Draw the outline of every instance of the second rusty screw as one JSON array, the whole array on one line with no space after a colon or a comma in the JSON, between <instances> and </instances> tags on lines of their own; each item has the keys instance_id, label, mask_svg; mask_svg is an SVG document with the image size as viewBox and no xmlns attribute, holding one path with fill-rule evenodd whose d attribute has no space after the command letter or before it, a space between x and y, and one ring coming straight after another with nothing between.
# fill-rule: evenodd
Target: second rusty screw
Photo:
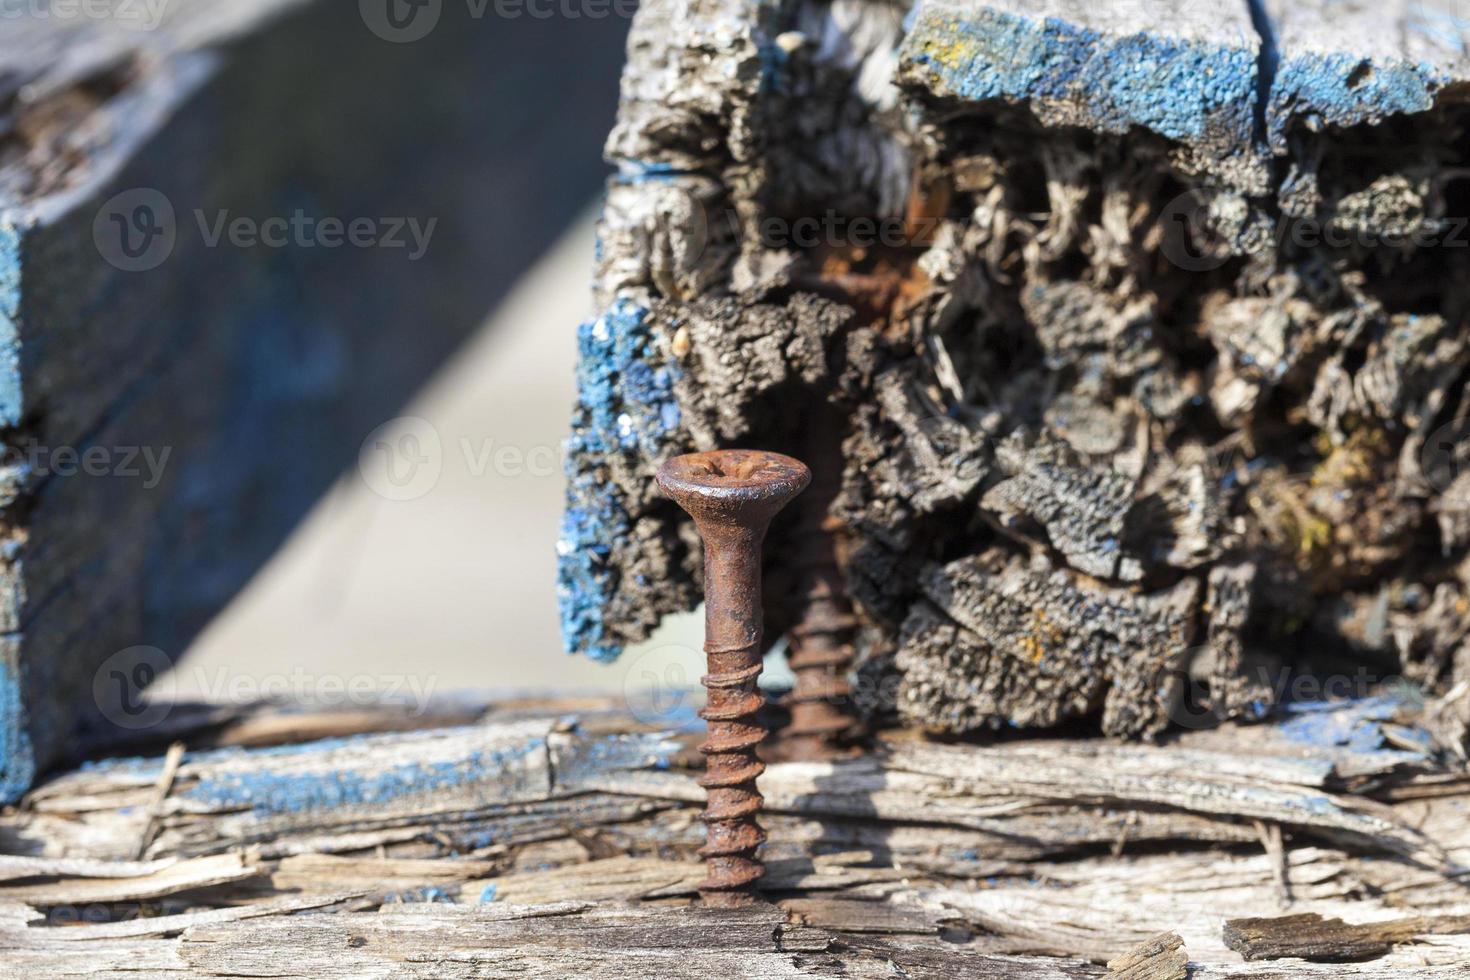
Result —
<instances>
[{"instance_id":1,"label":"second rusty screw","mask_svg":"<svg viewBox=\"0 0 1470 980\"><path fill-rule=\"evenodd\" d=\"M831 760L847 754L840 740L857 726L847 674L855 658L853 639L857 623L838 556L842 524L829 514L840 489L842 429L841 419L829 404L818 404L808 412L803 455L813 468L813 482L796 507L796 519L789 533L793 543L791 562L795 574L787 654L795 685L785 701L791 720L780 732L767 758L785 761Z\"/></svg>"},{"instance_id":2,"label":"second rusty screw","mask_svg":"<svg viewBox=\"0 0 1470 980\"><path fill-rule=\"evenodd\" d=\"M708 723L708 740L699 747L706 758L706 771L699 781L706 791L707 842L701 853L706 859L706 877L698 887L705 905L726 907L750 904L765 867L754 857L765 836L755 817L764 802L755 784L765 767L754 751L767 733L756 717L764 701L756 684L762 667L761 549L770 520L808 485L812 475L803 463L781 454L740 450L726 450L681 456L666 462L656 477L662 490L692 516L704 544L707 674L702 681L709 694L701 715Z\"/></svg>"}]
</instances>

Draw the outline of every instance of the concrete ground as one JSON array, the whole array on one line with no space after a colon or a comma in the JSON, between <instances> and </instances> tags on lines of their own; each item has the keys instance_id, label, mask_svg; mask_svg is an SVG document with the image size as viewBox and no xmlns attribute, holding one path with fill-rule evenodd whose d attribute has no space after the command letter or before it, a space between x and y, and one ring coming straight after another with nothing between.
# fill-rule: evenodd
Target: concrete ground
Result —
<instances>
[{"instance_id":1,"label":"concrete ground","mask_svg":"<svg viewBox=\"0 0 1470 980\"><path fill-rule=\"evenodd\" d=\"M556 539L563 493L561 446L574 396L575 326L589 314L594 220L590 212L536 265L488 321L476 340L395 420L365 437L358 472L347 474L255 581L194 645L173 676L177 696L231 700L281 694L327 702L373 688L411 698L457 689L669 690L696 685L702 666L699 620L684 616L611 667L561 652L554 590Z\"/></svg>"}]
</instances>

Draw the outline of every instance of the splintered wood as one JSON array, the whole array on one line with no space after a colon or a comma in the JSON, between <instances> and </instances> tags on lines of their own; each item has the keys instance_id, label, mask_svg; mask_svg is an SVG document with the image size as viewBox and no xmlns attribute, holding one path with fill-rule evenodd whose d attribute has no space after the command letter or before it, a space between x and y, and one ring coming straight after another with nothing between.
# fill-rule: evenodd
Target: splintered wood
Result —
<instances>
[{"instance_id":1,"label":"splintered wood","mask_svg":"<svg viewBox=\"0 0 1470 980\"><path fill-rule=\"evenodd\" d=\"M1401 704L1390 713L1359 702L1315 706L1334 738L1306 740L1293 721L1184 734L1156 747L1086 739L943 746L895 732L866 757L841 762L773 764L764 776L768 906L746 911L707 910L694 903L702 835L692 738L646 731L615 704L582 701L585 727L566 715L526 717L527 706L490 706L484 719L465 725L461 709L442 728L386 733L381 718L290 714L173 736L212 747L185 752L161 793L167 756L102 761L49 780L0 821L0 946L9 973L41 976L516 977L790 977L1177 978L1470 976L1470 820L1470 773L1376 738L1387 728L1416 731L1422 709ZM239 747L219 732L285 734L293 725L334 736L309 743Z\"/></svg>"},{"instance_id":2,"label":"splintered wood","mask_svg":"<svg viewBox=\"0 0 1470 980\"><path fill-rule=\"evenodd\" d=\"M631 32L596 269L597 318L583 326L559 592L567 647L605 661L698 598L699 548L647 486L661 461L687 451L749 445L794 452L822 413L842 419L827 480L841 485L829 515L855 613L871 715L944 734L1076 726L1146 740L1180 724L1259 719L1285 699L1306 652L1316 674L1403 676L1436 695L1470 680L1470 265L1464 144L1470 21L1458 0L826 0L769 5L738 0L645 0ZM775 575L798 548L775 528L768 546ZM773 616L793 617L789 590L771 589Z\"/></svg>"}]
</instances>

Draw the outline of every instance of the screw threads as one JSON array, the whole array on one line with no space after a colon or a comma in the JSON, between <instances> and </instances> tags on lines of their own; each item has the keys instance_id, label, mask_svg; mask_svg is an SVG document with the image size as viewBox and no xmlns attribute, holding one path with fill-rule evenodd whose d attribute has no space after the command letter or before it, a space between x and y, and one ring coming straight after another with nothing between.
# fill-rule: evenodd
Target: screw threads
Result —
<instances>
[{"instance_id":1,"label":"screw threads","mask_svg":"<svg viewBox=\"0 0 1470 980\"><path fill-rule=\"evenodd\" d=\"M793 624L788 630L788 663L794 676L793 689L784 700L791 719L780 731L773 755L786 760L821 760L842 755L837 738L855 726L847 674L855 658L853 639L858 624L838 561L838 543L843 524L829 515L839 491L843 460L840 452L842 424L830 406L821 406L811 414L806 453L814 468L813 485L799 503L792 562L795 578Z\"/></svg>"},{"instance_id":2,"label":"screw threads","mask_svg":"<svg viewBox=\"0 0 1470 980\"><path fill-rule=\"evenodd\" d=\"M706 770L699 782L706 792L706 843L701 852L706 862L706 878L698 886L705 904L724 908L755 902L755 884L765 872L755 853L766 837L755 817L764 803L755 781L765 768L755 752L767 733L756 717L763 701L756 682L762 669L761 548L770 519L807 486L811 475L802 463L779 454L731 450L677 457L659 470L658 482L662 490L693 517L704 544L707 673L702 681L709 695L701 715L708 725L708 737L698 750L706 756Z\"/></svg>"},{"instance_id":3,"label":"screw threads","mask_svg":"<svg viewBox=\"0 0 1470 980\"><path fill-rule=\"evenodd\" d=\"M754 751L767 734L755 717L764 701L756 685L762 666L758 643L729 650L705 646L712 671L701 680L708 692L706 708L700 713L708 724L708 738L698 748L706 758L706 771L698 781L706 791L707 802L702 817L707 829L707 842L700 852L705 859L707 875L698 887L707 905L724 906L749 904L754 883L764 875L764 865L756 859L756 849L767 839L755 816L764 805L755 780L766 768Z\"/></svg>"},{"instance_id":4,"label":"screw threads","mask_svg":"<svg viewBox=\"0 0 1470 980\"><path fill-rule=\"evenodd\" d=\"M794 676L794 687L786 699L791 721L781 732L783 758L816 760L832 753L836 737L855 724L850 711L851 686L845 676L854 659L852 639L857 624L838 565L834 541L836 529L818 515L816 520L804 521L795 563L798 571L798 619L788 632L788 662Z\"/></svg>"}]
</instances>

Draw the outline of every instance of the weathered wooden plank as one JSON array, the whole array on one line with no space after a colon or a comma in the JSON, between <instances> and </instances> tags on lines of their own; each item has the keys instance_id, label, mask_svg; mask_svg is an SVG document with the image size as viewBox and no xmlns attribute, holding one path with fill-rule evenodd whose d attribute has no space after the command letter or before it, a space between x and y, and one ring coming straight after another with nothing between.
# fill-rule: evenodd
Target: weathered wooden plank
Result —
<instances>
[{"instance_id":1,"label":"weathered wooden plank","mask_svg":"<svg viewBox=\"0 0 1470 980\"><path fill-rule=\"evenodd\" d=\"M162 859L151 861L112 861L81 858L48 858L0 854L0 882L26 878L45 877L130 878L160 871L176 863L175 859Z\"/></svg>"},{"instance_id":2,"label":"weathered wooden plank","mask_svg":"<svg viewBox=\"0 0 1470 980\"><path fill-rule=\"evenodd\" d=\"M100 941L96 943L12 946L6 949L7 966L23 974L64 978L102 978L106 980L122 980L126 978L180 978L189 976L189 967L179 955L176 944L143 939Z\"/></svg>"},{"instance_id":3,"label":"weathered wooden plank","mask_svg":"<svg viewBox=\"0 0 1470 980\"><path fill-rule=\"evenodd\" d=\"M369 897L381 902L429 900L441 895L464 894L462 883L492 876L497 868L496 862L455 859L413 859L360 856L352 857L318 854L302 854L285 858L269 871L270 890L275 892L312 895L350 893ZM477 893L467 900L478 901Z\"/></svg>"},{"instance_id":4,"label":"weathered wooden plank","mask_svg":"<svg viewBox=\"0 0 1470 980\"><path fill-rule=\"evenodd\" d=\"M162 762L142 760L100 765L50 782L31 795L26 810L0 821L0 842L56 856L132 858L147 835L149 806L159 815L146 854L160 857L219 853L247 841L266 859L320 852L348 853L421 841L492 859L527 844L593 835L603 853L666 854L692 861L703 834L693 815L704 796L691 774L642 770L673 749L657 736L592 738L560 733L553 719L331 740L286 748L195 753L182 759L163 804L154 805ZM1358 852L1409 854L1425 866L1416 876L1386 875L1377 886L1434 895L1447 886L1438 868L1470 857L1470 839L1456 821L1454 792L1389 807L1325 788L1334 784L1335 745L1311 751L1309 744L1262 742L1259 729L1240 729L1252 754L1232 751L1220 732L1201 736L1213 749L1149 748L1051 741L992 747L951 748L898 741L883 757L835 764L776 764L761 778L774 839L772 859L808 859L829 851L871 851L903 866L965 879L1005 873L1009 865L1101 849L1119 851L1180 842L1257 844L1257 820L1330 838ZM1265 754L1273 743L1292 750L1280 756Z\"/></svg>"},{"instance_id":5,"label":"weathered wooden plank","mask_svg":"<svg viewBox=\"0 0 1470 980\"><path fill-rule=\"evenodd\" d=\"M116 712L124 687L94 677L107 656L146 643L165 664L235 592L354 457L368 433L394 411L462 341L530 259L578 209L600 174L595 135L611 102L621 19L483 19L462 4L439 11L439 27L414 43L394 44L372 32L358 6L300 0L207 0L136 6L164 16L147 30L89 15L8 17L0 46L0 99L8 108L0 144L0 417L5 426L4 558L0 567L0 799L11 800L76 737L76 718L134 726L140 719ZM531 101L488 98L507 78L570 56L585 70L549 75L538 91L564 117L562 127L526 126ZM125 226L144 202L173 234L148 238L156 268L133 268L106 239L110 206ZM289 221L304 218L281 248L214 238L219 220ZM317 237L323 220L372 222L377 234L366 248ZM125 686L160 664L136 658L114 665ZM94 454L86 469L57 464L56 450ZM486 229L522 228L513 249Z\"/></svg>"},{"instance_id":6,"label":"weathered wooden plank","mask_svg":"<svg viewBox=\"0 0 1470 980\"><path fill-rule=\"evenodd\" d=\"M534 721L355 737L258 750L225 749L184 756L158 814L155 832L145 851L151 855L210 854L248 844L338 838L338 848L367 848L378 831L407 840L475 819L514 818L517 805L544 803L585 792L587 779L619 769L636 769L662 761L674 747L659 735L586 738L562 731L559 718ZM14 832L37 846L66 848L68 837L78 850L127 858L147 832L154 787L163 761L140 759L102 763L43 785L30 798L31 813L18 816ZM90 850L87 839L96 840L99 850Z\"/></svg>"},{"instance_id":7,"label":"weathered wooden plank","mask_svg":"<svg viewBox=\"0 0 1470 980\"><path fill-rule=\"evenodd\" d=\"M1267 820L1313 831L1369 849L1385 848L1438 867L1446 860L1438 846L1395 816L1390 807L1321 791L1332 765L1323 761L1168 749L1136 749L1125 746L1082 742L1047 741L983 748L894 743L886 759L839 763L795 763L771 766L761 780L768 809L823 817L842 816L902 820L921 810L926 820L1007 835L1047 837L1045 809L1047 803L1094 808L1119 803L1192 812L1197 815ZM675 773L640 773L618 779L617 791L696 801L702 794L692 778ZM601 788L615 792L614 780L596 781ZM1120 828L1115 837L1126 840L1128 830Z\"/></svg>"},{"instance_id":8,"label":"weathered wooden plank","mask_svg":"<svg viewBox=\"0 0 1470 980\"><path fill-rule=\"evenodd\" d=\"M1258 70L1260 43L1247 4L1230 2L1203 7L1192 0L1168 0L1158 3L1090 3L1085 0L1005 0L983 3L966 0L922 0L912 16L912 27L902 45L900 79L943 98L972 103L1000 101L1028 108L1046 126L1072 126L1121 136L1135 129L1148 130L1213 160L1214 167L1232 170L1244 188L1264 184L1264 165L1256 150L1254 130L1260 80Z\"/></svg>"},{"instance_id":9,"label":"weathered wooden plank","mask_svg":"<svg viewBox=\"0 0 1470 980\"><path fill-rule=\"evenodd\" d=\"M1326 128L1380 123L1391 116L1429 112L1439 104L1456 104L1470 80L1470 22L1462 5L1452 0L1264 0L1264 9L1272 31L1277 64L1271 81L1267 120L1273 146L1282 153L1293 127L1314 133Z\"/></svg>"},{"instance_id":10,"label":"weathered wooden plank","mask_svg":"<svg viewBox=\"0 0 1470 980\"><path fill-rule=\"evenodd\" d=\"M9 950L21 967L50 962L50 976L119 976L129 954L139 970L162 976L380 977L593 976L696 978L724 975L746 978L791 977L972 977L995 980L1024 977L1057 980L1103 976L1102 968L1077 961L974 952L960 942L940 943L793 924L774 907L739 912L692 909L599 909L567 903L549 906L393 907L380 913L278 915L196 925L178 940L129 940L49 941L44 947ZM1404 975L1403 963L1321 965L1293 963L1289 976L1392 978ZM1191 965L1189 975L1212 978L1281 977L1258 966ZM1418 975L1452 977L1466 975L1462 968L1424 966Z\"/></svg>"},{"instance_id":11,"label":"weathered wooden plank","mask_svg":"<svg viewBox=\"0 0 1470 980\"><path fill-rule=\"evenodd\" d=\"M128 877L113 875L99 878L67 877L58 880L0 885L0 901L28 904L34 906L83 906L97 904L135 902L239 882L260 874L259 869L244 862L238 854L196 858L175 863L169 862L161 869Z\"/></svg>"},{"instance_id":12,"label":"weathered wooden plank","mask_svg":"<svg viewBox=\"0 0 1470 980\"><path fill-rule=\"evenodd\" d=\"M976 955L960 948L905 947L872 939L864 946L832 943L832 938L802 928L789 947L784 938L786 917L771 907L736 913L705 910L595 909L567 915L565 906L550 906L556 914L534 916L534 908L491 917L482 910L424 907L369 916L252 920L264 930L251 942L229 925L190 931L181 947L182 956L201 974L311 975L400 976L474 976L514 968L524 976L562 976L586 973L609 976L710 977L893 976L895 969L914 977L935 977L945 970L981 978L1027 976L1046 978L1093 976L1097 972L1081 964ZM297 949L299 957L286 974L261 955L262 943ZM396 937L412 929L413 946L401 946Z\"/></svg>"},{"instance_id":13,"label":"weathered wooden plank","mask_svg":"<svg viewBox=\"0 0 1470 980\"><path fill-rule=\"evenodd\" d=\"M1470 854L1470 827L1463 818L1467 787L1418 754L1395 770L1402 791L1413 772L1430 782L1391 806L1361 796L1376 784L1336 774L1337 741L1276 743L1253 728L1218 730L1167 747L1051 740L982 747L929 745L907 733L872 758L830 765L774 764L760 781L770 809L766 888L782 908L758 908L726 920L713 910L683 907L699 877L696 787L688 774L643 769L666 763L672 746L659 736L580 735L553 719L333 739L299 746L184 753L161 808L181 840L222 845L202 828L240 816L228 839L237 843L269 828L273 846L309 849L278 860L253 849L173 863L13 862L14 878L0 884L0 945L8 964L46 976L120 975L130 962L164 976L709 976L867 976L1096 977L1110 961L1117 975L1178 977L1184 949L1193 977L1395 977L1412 967L1428 977L1470 973L1470 935L1426 935L1470 915L1460 878ZM154 797L163 760L127 760L88 767L37 788L22 811L0 818L0 842L8 849L74 846L35 835L68 820L91 828L72 839L80 852L125 826L122 853L132 853L139 825L105 820ZM1278 913L1357 923L1397 923L1394 941L1373 962L1342 965L1240 963L1226 922ZM1201 849L1189 825L1156 824L1150 847L1133 849L1125 817L1169 805L1193 808L1210 821L1236 820L1254 846ZM1301 846L1300 833L1270 837L1258 828L1284 805L1287 825L1317 831L1306 811L1317 809L1330 830L1348 818L1385 821L1388 831L1353 823L1343 851ZM1081 825L1102 809L1122 821L1066 845L1044 829L1068 809ZM1393 856L1395 828L1409 828L1447 861L1425 868ZM537 830L483 841L469 858L465 838L513 812ZM618 808L604 782L667 807L654 812ZM87 909L83 925L65 928L49 902ZM163 917L137 920L139 896L164 898ZM201 890L198 869L250 874ZM408 780L402 766L444 778ZM1229 731L1247 748L1229 752Z\"/></svg>"},{"instance_id":14,"label":"weathered wooden plank","mask_svg":"<svg viewBox=\"0 0 1470 980\"><path fill-rule=\"evenodd\" d=\"M48 928L43 937L34 931L25 937L36 940L42 945L71 942L84 944L107 940L176 936L190 928L264 916L286 914L334 905L356 896L348 895L329 895L304 898L279 899L239 906L208 909L171 915L147 915L106 922L74 921L82 916L75 913L67 917L65 928ZM33 911L25 916L28 923L45 918ZM19 940L17 935L11 934L8 939Z\"/></svg>"},{"instance_id":15,"label":"weathered wooden plank","mask_svg":"<svg viewBox=\"0 0 1470 980\"><path fill-rule=\"evenodd\" d=\"M1039 869L1039 879L1006 879L984 889L941 888L922 892L924 899L981 928L1011 940L1010 950L1045 951L1103 961L1123 955L1161 930L1170 930L1183 937L1192 963L1227 966L1240 962L1225 924L1231 919L1277 909L1281 899L1274 884L1271 858L1173 854L1086 860ZM1400 918L1387 904L1362 901L1356 894L1358 866L1334 853L1300 848L1291 853L1287 875L1291 883L1290 908L1329 917ZM1470 964L1460 949L1427 946L1403 950L1400 962L1409 962L1417 955L1435 962ZM1442 907L1446 915L1463 915L1467 907L1462 894L1455 905Z\"/></svg>"},{"instance_id":16,"label":"weathered wooden plank","mask_svg":"<svg viewBox=\"0 0 1470 980\"><path fill-rule=\"evenodd\" d=\"M1360 845L1381 846L1435 865L1443 864L1444 856L1437 845L1397 819L1389 808L1364 800L1305 791L1271 776L1248 776L1225 760L1214 761L1208 754L1170 751L1140 753L1135 749L1048 742L1038 747L1024 746L980 756L936 746L895 745L895 768L948 778L979 791L998 784L1014 795L1081 800L1092 798L1167 806L1204 813L1227 814L1272 821L1345 837ZM1269 772L1272 760L1257 758L1258 773Z\"/></svg>"}]
</instances>

